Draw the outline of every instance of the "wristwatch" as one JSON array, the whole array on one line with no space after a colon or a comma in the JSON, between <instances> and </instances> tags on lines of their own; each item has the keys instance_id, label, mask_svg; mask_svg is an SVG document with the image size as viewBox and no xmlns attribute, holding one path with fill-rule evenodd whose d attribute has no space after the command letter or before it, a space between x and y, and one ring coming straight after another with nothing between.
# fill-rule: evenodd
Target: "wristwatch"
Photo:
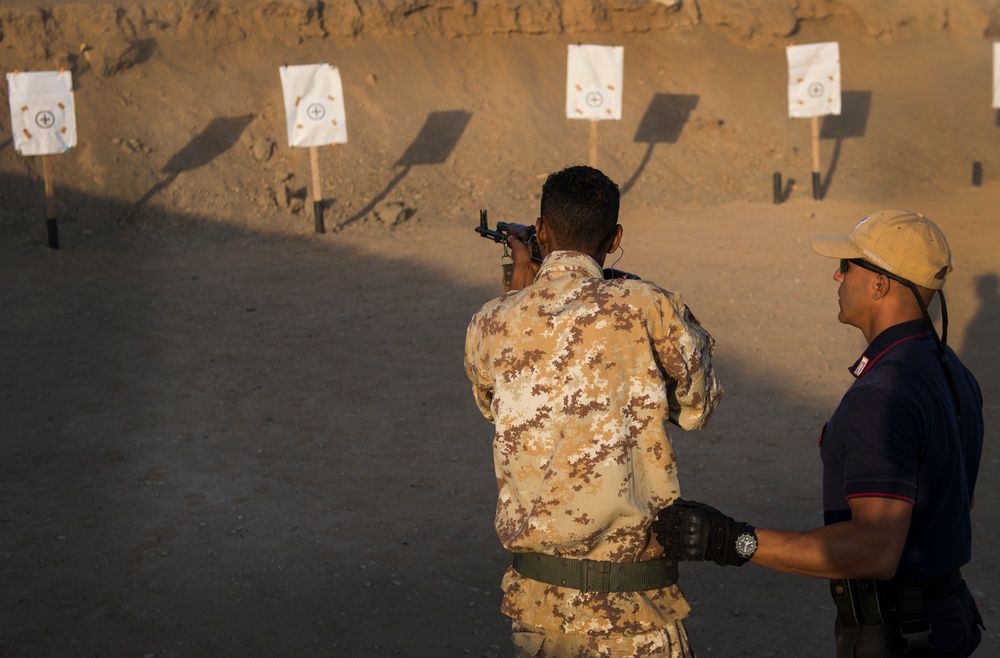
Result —
<instances>
[{"instance_id":1,"label":"wristwatch","mask_svg":"<svg viewBox=\"0 0 1000 658\"><path fill-rule=\"evenodd\" d=\"M751 559L754 555L758 546L758 542L754 526L747 523L737 536L735 540L735 548L736 552L741 559L741 564Z\"/></svg>"}]
</instances>

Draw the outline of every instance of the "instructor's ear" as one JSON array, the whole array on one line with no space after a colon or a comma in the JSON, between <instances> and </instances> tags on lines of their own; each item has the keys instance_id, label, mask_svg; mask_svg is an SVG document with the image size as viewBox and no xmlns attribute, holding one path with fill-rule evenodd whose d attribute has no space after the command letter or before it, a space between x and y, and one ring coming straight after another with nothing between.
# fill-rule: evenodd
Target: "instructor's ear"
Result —
<instances>
[{"instance_id":1,"label":"instructor's ear","mask_svg":"<svg viewBox=\"0 0 1000 658\"><path fill-rule=\"evenodd\" d=\"M876 300L883 298L888 294L889 286L889 279L880 274L878 274L873 284L873 299Z\"/></svg>"}]
</instances>

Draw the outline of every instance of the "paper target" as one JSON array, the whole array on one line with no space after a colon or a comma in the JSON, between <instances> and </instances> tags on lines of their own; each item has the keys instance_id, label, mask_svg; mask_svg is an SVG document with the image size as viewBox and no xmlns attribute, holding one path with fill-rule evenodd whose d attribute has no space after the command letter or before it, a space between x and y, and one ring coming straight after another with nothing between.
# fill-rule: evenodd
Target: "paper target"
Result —
<instances>
[{"instance_id":1,"label":"paper target","mask_svg":"<svg viewBox=\"0 0 1000 658\"><path fill-rule=\"evenodd\" d=\"M566 117L572 119L607 120L620 120L622 113L623 66L624 48L620 46L570 45L568 50Z\"/></svg>"},{"instance_id":2,"label":"paper target","mask_svg":"<svg viewBox=\"0 0 1000 658\"><path fill-rule=\"evenodd\" d=\"M16 72L7 74L11 115L12 135L15 149L23 155L43 155L63 153L77 144L75 112L71 75L69 71L46 71L42 72Z\"/></svg>"},{"instance_id":3,"label":"paper target","mask_svg":"<svg viewBox=\"0 0 1000 658\"><path fill-rule=\"evenodd\" d=\"M1000 42L995 42L993 45L993 95L992 108L1000 108Z\"/></svg>"},{"instance_id":4,"label":"paper target","mask_svg":"<svg viewBox=\"0 0 1000 658\"><path fill-rule=\"evenodd\" d=\"M346 118L340 74L338 68L325 64L280 67L280 71L286 114L288 140L291 147L321 146L347 142Z\"/></svg>"},{"instance_id":5,"label":"paper target","mask_svg":"<svg viewBox=\"0 0 1000 658\"><path fill-rule=\"evenodd\" d=\"M841 111L841 82L839 52L839 46L837 42L820 43L792 46L786 48L789 71L788 94L789 116L793 118L801 118L830 115L839 115Z\"/></svg>"}]
</instances>

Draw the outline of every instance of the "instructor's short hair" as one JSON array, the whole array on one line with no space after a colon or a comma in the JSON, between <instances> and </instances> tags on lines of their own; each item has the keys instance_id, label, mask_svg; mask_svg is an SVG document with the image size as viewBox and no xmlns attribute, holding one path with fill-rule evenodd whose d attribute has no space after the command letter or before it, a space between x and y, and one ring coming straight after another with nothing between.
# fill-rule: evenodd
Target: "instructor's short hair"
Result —
<instances>
[{"instance_id":1,"label":"instructor's short hair","mask_svg":"<svg viewBox=\"0 0 1000 658\"><path fill-rule=\"evenodd\" d=\"M617 227L620 204L620 192L618 186L602 172L592 167L579 165L569 167L549 175L542 188L540 214L548 224L554 238L562 248L589 251L598 247L610 237Z\"/></svg>"}]
</instances>

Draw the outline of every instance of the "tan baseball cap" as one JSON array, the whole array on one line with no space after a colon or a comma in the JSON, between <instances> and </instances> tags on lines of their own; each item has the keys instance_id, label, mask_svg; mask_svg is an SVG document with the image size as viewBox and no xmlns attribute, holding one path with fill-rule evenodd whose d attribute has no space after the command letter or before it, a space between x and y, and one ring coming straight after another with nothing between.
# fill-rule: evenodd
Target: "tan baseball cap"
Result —
<instances>
[{"instance_id":1,"label":"tan baseball cap","mask_svg":"<svg viewBox=\"0 0 1000 658\"><path fill-rule=\"evenodd\" d=\"M934 290L942 290L946 275L952 270L950 249L944 235L936 224L922 214L904 210L888 209L873 213L861 220L848 236L822 236L811 239L811 248L822 256L845 259L860 258L912 283Z\"/></svg>"}]
</instances>

